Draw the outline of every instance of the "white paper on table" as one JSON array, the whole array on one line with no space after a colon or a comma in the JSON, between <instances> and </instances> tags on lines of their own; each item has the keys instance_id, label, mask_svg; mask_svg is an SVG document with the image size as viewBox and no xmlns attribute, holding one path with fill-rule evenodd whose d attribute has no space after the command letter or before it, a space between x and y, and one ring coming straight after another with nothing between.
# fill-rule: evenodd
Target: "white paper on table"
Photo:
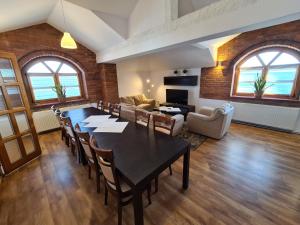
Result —
<instances>
[{"instance_id":1,"label":"white paper on table","mask_svg":"<svg viewBox=\"0 0 300 225\"><path fill-rule=\"evenodd\" d=\"M109 123L104 124L101 126L96 128L93 132L108 133L122 133L128 124L128 122L114 122L116 123L107 124Z\"/></svg>"},{"instance_id":2,"label":"white paper on table","mask_svg":"<svg viewBox=\"0 0 300 225\"><path fill-rule=\"evenodd\" d=\"M169 108L169 112L181 112L180 108L171 108L170 110Z\"/></svg>"},{"instance_id":3,"label":"white paper on table","mask_svg":"<svg viewBox=\"0 0 300 225\"><path fill-rule=\"evenodd\" d=\"M181 112L180 108L176 108L170 107L163 106L159 107L160 112L161 111L172 112Z\"/></svg>"},{"instance_id":4,"label":"white paper on table","mask_svg":"<svg viewBox=\"0 0 300 225\"><path fill-rule=\"evenodd\" d=\"M94 116L90 116L81 122L84 122L82 123L96 122L103 121L107 120L110 116L111 115L92 115Z\"/></svg>"},{"instance_id":5,"label":"white paper on table","mask_svg":"<svg viewBox=\"0 0 300 225\"><path fill-rule=\"evenodd\" d=\"M117 118L108 118L107 120L99 121L95 121L87 123L89 124L84 125L84 127L97 127L104 126L104 124L110 124L114 123L119 119Z\"/></svg>"}]
</instances>

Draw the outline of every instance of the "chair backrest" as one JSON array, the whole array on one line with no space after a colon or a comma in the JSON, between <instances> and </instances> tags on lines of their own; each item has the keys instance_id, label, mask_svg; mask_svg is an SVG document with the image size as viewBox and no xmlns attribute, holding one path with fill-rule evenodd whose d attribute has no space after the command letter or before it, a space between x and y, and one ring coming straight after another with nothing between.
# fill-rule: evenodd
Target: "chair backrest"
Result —
<instances>
[{"instance_id":1,"label":"chair backrest","mask_svg":"<svg viewBox=\"0 0 300 225\"><path fill-rule=\"evenodd\" d=\"M108 113L111 113L111 103L107 102L103 102L102 109L104 111Z\"/></svg>"},{"instance_id":2,"label":"chair backrest","mask_svg":"<svg viewBox=\"0 0 300 225\"><path fill-rule=\"evenodd\" d=\"M153 117L153 128L156 132L157 131L170 135L171 137L173 133L173 129L175 124L175 119L173 119L173 118L163 114L154 114Z\"/></svg>"},{"instance_id":3,"label":"chair backrest","mask_svg":"<svg viewBox=\"0 0 300 225\"><path fill-rule=\"evenodd\" d=\"M73 128L72 123L69 117L64 117L62 113L60 117L60 118L62 122L62 124L64 128L65 129L67 134L72 138L75 138L74 133L74 132Z\"/></svg>"},{"instance_id":4,"label":"chair backrest","mask_svg":"<svg viewBox=\"0 0 300 225\"><path fill-rule=\"evenodd\" d=\"M146 111L138 109L136 109L135 112L135 123L138 124L148 127L149 127L150 115L151 114Z\"/></svg>"},{"instance_id":5,"label":"chair backrest","mask_svg":"<svg viewBox=\"0 0 300 225\"><path fill-rule=\"evenodd\" d=\"M103 104L104 104L102 100L99 100L97 103L97 108L101 110L103 110Z\"/></svg>"},{"instance_id":6,"label":"chair backrest","mask_svg":"<svg viewBox=\"0 0 300 225\"><path fill-rule=\"evenodd\" d=\"M55 105L52 105L50 109L51 109L54 113L57 109Z\"/></svg>"},{"instance_id":7,"label":"chair backrest","mask_svg":"<svg viewBox=\"0 0 300 225\"><path fill-rule=\"evenodd\" d=\"M98 162L103 174L108 187L115 191L121 192L121 188L119 182L114 162L113 151L111 150L105 150L101 148L98 147L95 139L93 135L91 135L89 143L91 148L95 151Z\"/></svg>"},{"instance_id":8,"label":"chair backrest","mask_svg":"<svg viewBox=\"0 0 300 225\"><path fill-rule=\"evenodd\" d=\"M89 162L95 162L93 163L97 164L97 160L96 155L93 149L91 149L89 144L90 138L90 136L88 132L82 132L80 127L78 123L77 123L74 130L83 149L86 157Z\"/></svg>"},{"instance_id":9,"label":"chair backrest","mask_svg":"<svg viewBox=\"0 0 300 225\"><path fill-rule=\"evenodd\" d=\"M115 116L120 117L121 111L121 105L119 104L110 104L110 113Z\"/></svg>"}]
</instances>

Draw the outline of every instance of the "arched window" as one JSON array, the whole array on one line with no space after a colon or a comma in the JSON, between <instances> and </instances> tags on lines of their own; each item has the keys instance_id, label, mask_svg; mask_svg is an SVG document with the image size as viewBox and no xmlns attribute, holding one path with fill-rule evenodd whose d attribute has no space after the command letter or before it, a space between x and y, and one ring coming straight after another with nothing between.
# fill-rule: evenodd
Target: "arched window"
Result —
<instances>
[{"instance_id":1,"label":"arched window","mask_svg":"<svg viewBox=\"0 0 300 225\"><path fill-rule=\"evenodd\" d=\"M67 100L76 99L82 97L82 93L81 80L80 73L76 67L70 63L60 58L54 57L45 57L33 61L27 66L25 71L32 96L33 103L53 102L58 101L58 97L56 93L53 89L56 85L62 85L66 90L66 96Z\"/></svg>"},{"instance_id":2,"label":"arched window","mask_svg":"<svg viewBox=\"0 0 300 225\"><path fill-rule=\"evenodd\" d=\"M299 95L300 83L299 70L300 61L299 52L286 48L279 48L271 47L262 49L251 54L240 60L235 69L232 92L233 96L254 96L254 83L258 76L262 76L267 82L266 88L264 95L265 97L276 98L294 98Z\"/></svg>"}]
</instances>

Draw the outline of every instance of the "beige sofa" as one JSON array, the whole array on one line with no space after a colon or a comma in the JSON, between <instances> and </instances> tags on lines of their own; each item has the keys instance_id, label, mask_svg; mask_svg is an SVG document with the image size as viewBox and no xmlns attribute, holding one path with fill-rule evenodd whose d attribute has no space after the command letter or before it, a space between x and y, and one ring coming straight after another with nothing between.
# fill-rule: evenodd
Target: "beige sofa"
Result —
<instances>
[{"instance_id":1,"label":"beige sofa","mask_svg":"<svg viewBox=\"0 0 300 225\"><path fill-rule=\"evenodd\" d=\"M226 133L228 130L230 126L234 111L234 109L232 105L228 103L220 107L214 108L206 107L202 107L199 111L199 113L189 113L187 117L187 124L189 131L190 131L204 135L210 137L217 139L221 139Z\"/></svg>"},{"instance_id":2,"label":"beige sofa","mask_svg":"<svg viewBox=\"0 0 300 225\"><path fill-rule=\"evenodd\" d=\"M154 108L156 103L154 99L147 99L145 95L143 94L139 95L123 97L120 97L120 104L121 102L123 106L127 106L132 108L132 106L137 107L135 108L143 109L148 111L152 111Z\"/></svg>"}]
</instances>

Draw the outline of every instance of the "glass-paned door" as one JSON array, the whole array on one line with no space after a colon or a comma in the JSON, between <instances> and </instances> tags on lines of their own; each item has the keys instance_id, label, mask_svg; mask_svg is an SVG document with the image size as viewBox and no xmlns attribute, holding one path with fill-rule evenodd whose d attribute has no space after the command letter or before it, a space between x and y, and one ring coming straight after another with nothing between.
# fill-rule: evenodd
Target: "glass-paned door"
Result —
<instances>
[{"instance_id":1,"label":"glass-paned door","mask_svg":"<svg viewBox=\"0 0 300 225\"><path fill-rule=\"evenodd\" d=\"M22 78L17 62L17 60L14 54L3 52L0 51L0 161L6 174L21 166L41 154L40 146L38 140L37 134L34 126L28 101Z\"/></svg>"}]
</instances>

